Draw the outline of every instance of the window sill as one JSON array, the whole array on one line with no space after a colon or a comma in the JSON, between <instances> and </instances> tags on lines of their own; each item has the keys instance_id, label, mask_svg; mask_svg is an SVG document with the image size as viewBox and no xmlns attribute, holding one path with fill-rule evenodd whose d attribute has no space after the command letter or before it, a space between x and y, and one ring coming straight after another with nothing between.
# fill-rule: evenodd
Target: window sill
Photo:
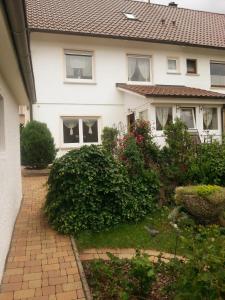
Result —
<instances>
[{"instance_id":1,"label":"window sill","mask_svg":"<svg viewBox=\"0 0 225 300\"><path fill-rule=\"evenodd\" d=\"M200 74L196 73L186 73L186 76L200 76Z\"/></svg>"},{"instance_id":2,"label":"window sill","mask_svg":"<svg viewBox=\"0 0 225 300\"><path fill-rule=\"evenodd\" d=\"M225 85L211 85L211 88L225 88Z\"/></svg>"},{"instance_id":3,"label":"window sill","mask_svg":"<svg viewBox=\"0 0 225 300\"><path fill-rule=\"evenodd\" d=\"M67 84L80 84L91 85L95 85L97 84L96 81L90 80L80 80L68 79L64 79L64 83Z\"/></svg>"},{"instance_id":4,"label":"window sill","mask_svg":"<svg viewBox=\"0 0 225 300\"><path fill-rule=\"evenodd\" d=\"M102 143L98 142L94 142L92 143L84 143L80 144L82 143L72 144L67 144L69 145L63 144L60 148L60 150L67 150L76 149L86 145L90 146L88 145L98 145Z\"/></svg>"},{"instance_id":5,"label":"window sill","mask_svg":"<svg viewBox=\"0 0 225 300\"><path fill-rule=\"evenodd\" d=\"M152 82L141 82L137 81L139 82L133 81L127 81L127 84L132 85L152 85Z\"/></svg>"},{"instance_id":6,"label":"window sill","mask_svg":"<svg viewBox=\"0 0 225 300\"><path fill-rule=\"evenodd\" d=\"M167 74L172 75L181 75L181 72L175 72L167 71Z\"/></svg>"}]
</instances>

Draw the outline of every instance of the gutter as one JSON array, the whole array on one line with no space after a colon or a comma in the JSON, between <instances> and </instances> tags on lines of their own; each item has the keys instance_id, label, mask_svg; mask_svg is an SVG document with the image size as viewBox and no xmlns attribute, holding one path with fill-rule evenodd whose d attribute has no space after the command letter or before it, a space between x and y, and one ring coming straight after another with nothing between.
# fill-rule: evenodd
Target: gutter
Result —
<instances>
[{"instance_id":1,"label":"gutter","mask_svg":"<svg viewBox=\"0 0 225 300\"><path fill-rule=\"evenodd\" d=\"M3 0L3 3L5 11L12 37L16 53L18 60L20 70L22 74L23 79L27 94L31 104L36 102L36 96L35 87L31 57L29 42L28 29L27 25L26 16L25 4L23 0ZM31 120L32 118L32 104L31 107Z\"/></svg>"}]
</instances>

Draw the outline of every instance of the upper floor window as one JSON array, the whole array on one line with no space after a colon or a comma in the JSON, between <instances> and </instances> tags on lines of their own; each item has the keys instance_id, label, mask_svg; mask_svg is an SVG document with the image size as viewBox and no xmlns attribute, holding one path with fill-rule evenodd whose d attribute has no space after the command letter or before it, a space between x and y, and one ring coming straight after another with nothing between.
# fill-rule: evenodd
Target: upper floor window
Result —
<instances>
[{"instance_id":1,"label":"upper floor window","mask_svg":"<svg viewBox=\"0 0 225 300\"><path fill-rule=\"evenodd\" d=\"M211 62L210 65L211 81L211 85L217 87L225 87L225 62Z\"/></svg>"},{"instance_id":2,"label":"upper floor window","mask_svg":"<svg viewBox=\"0 0 225 300\"><path fill-rule=\"evenodd\" d=\"M88 81L93 80L93 53L91 52L87 52L77 51L71 52L67 51L65 52L66 60L66 78L69 79L73 79L79 81L79 80L84 81Z\"/></svg>"},{"instance_id":3,"label":"upper floor window","mask_svg":"<svg viewBox=\"0 0 225 300\"><path fill-rule=\"evenodd\" d=\"M167 65L168 63L168 72L171 73L178 73L179 71L179 62L177 58L168 58Z\"/></svg>"},{"instance_id":4,"label":"upper floor window","mask_svg":"<svg viewBox=\"0 0 225 300\"><path fill-rule=\"evenodd\" d=\"M63 144L67 144L75 145L73 144L93 143L98 143L99 141L99 130L98 119L95 117L63 117Z\"/></svg>"},{"instance_id":5,"label":"upper floor window","mask_svg":"<svg viewBox=\"0 0 225 300\"><path fill-rule=\"evenodd\" d=\"M187 68L187 74L197 74L197 60L195 59L188 59L186 60Z\"/></svg>"},{"instance_id":6,"label":"upper floor window","mask_svg":"<svg viewBox=\"0 0 225 300\"><path fill-rule=\"evenodd\" d=\"M148 56L142 56L132 55L128 55L128 80L134 82L150 82L150 57Z\"/></svg>"},{"instance_id":7,"label":"upper floor window","mask_svg":"<svg viewBox=\"0 0 225 300\"><path fill-rule=\"evenodd\" d=\"M164 130L167 125L171 123L173 119L172 114L172 107L156 107L156 130L160 130L158 131Z\"/></svg>"},{"instance_id":8,"label":"upper floor window","mask_svg":"<svg viewBox=\"0 0 225 300\"><path fill-rule=\"evenodd\" d=\"M2 96L0 94L0 152L4 150L5 146L5 134L4 129L5 131L4 126L4 104Z\"/></svg>"},{"instance_id":9,"label":"upper floor window","mask_svg":"<svg viewBox=\"0 0 225 300\"><path fill-rule=\"evenodd\" d=\"M206 107L204 108L203 109L203 126L204 130L217 130L218 128L218 117L217 108L210 107Z\"/></svg>"}]
</instances>

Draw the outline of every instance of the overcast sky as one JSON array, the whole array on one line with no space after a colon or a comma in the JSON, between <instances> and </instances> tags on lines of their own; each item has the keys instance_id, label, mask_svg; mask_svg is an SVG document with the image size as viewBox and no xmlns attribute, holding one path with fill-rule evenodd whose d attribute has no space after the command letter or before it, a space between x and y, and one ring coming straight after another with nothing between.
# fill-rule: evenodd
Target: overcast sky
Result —
<instances>
[{"instance_id":1,"label":"overcast sky","mask_svg":"<svg viewBox=\"0 0 225 300\"><path fill-rule=\"evenodd\" d=\"M152 0L149 2L154 3L156 3L168 5L168 3L173 1L177 3L179 7L189 8L193 9L209 11L213 12L224 13L225 15L225 0Z\"/></svg>"}]
</instances>

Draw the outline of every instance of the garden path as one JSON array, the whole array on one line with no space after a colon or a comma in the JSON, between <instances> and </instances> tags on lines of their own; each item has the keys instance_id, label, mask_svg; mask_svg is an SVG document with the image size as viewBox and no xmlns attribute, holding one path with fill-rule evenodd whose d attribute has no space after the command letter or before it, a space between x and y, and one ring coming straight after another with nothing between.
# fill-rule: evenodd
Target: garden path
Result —
<instances>
[{"instance_id":1,"label":"garden path","mask_svg":"<svg viewBox=\"0 0 225 300\"><path fill-rule=\"evenodd\" d=\"M85 300L82 284L76 260L74 256L73 250L70 238L59 234L48 226L46 219L43 216L42 208L46 193L46 187L45 185L47 177L23 177L23 202L16 223L13 236L0 291L0 300L32 299L37 300Z\"/></svg>"}]
</instances>

